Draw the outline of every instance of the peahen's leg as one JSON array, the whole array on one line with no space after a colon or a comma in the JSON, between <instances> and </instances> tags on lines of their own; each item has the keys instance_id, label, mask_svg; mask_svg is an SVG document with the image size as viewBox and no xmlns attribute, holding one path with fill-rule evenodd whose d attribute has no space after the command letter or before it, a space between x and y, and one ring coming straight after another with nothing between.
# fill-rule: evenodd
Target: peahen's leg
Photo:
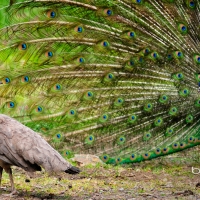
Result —
<instances>
[{"instance_id":1,"label":"peahen's leg","mask_svg":"<svg viewBox=\"0 0 200 200\"><path fill-rule=\"evenodd\" d=\"M6 173L10 174L9 175L11 186L11 193L9 194L2 194L5 196L10 196L11 198L12 195L17 194L17 192L14 186L13 176L12 175L12 168L11 170L10 166L7 166L3 169L7 172Z\"/></svg>"},{"instance_id":2,"label":"peahen's leg","mask_svg":"<svg viewBox=\"0 0 200 200\"><path fill-rule=\"evenodd\" d=\"M2 177L3 169L4 168L0 167L0 186L1 188L1 183Z\"/></svg>"},{"instance_id":3,"label":"peahen's leg","mask_svg":"<svg viewBox=\"0 0 200 200\"><path fill-rule=\"evenodd\" d=\"M0 165L0 189L6 190L6 187L1 187L1 185L2 177L3 169Z\"/></svg>"},{"instance_id":4,"label":"peahen's leg","mask_svg":"<svg viewBox=\"0 0 200 200\"><path fill-rule=\"evenodd\" d=\"M14 183L12 174L12 170L10 167L7 172L9 175L11 186L11 194L15 194L17 192L14 186Z\"/></svg>"}]
</instances>

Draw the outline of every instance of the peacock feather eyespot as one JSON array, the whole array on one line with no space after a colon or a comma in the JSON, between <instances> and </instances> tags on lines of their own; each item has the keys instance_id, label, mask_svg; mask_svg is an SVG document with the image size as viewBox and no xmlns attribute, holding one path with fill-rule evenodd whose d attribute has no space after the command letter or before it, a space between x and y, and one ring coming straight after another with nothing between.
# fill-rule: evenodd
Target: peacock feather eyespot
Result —
<instances>
[{"instance_id":1,"label":"peacock feather eyespot","mask_svg":"<svg viewBox=\"0 0 200 200\"><path fill-rule=\"evenodd\" d=\"M153 60L159 59L158 58L159 56L157 52L152 52L150 55L150 59Z\"/></svg>"},{"instance_id":2,"label":"peacock feather eyespot","mask_svg":"<svg viewBox=\"0 0 200 200\"><path fill-rule=\"evenodd\" d=\"M132 60L127 63L131 66L134 66L134 61Z\"/></svg>"},{"instance_id":3,"label":"peacock feather eyespot","mask_svg":"<svg viewBox=\"0 0 200 200\"><path fill-rule=\"evenodd\" d=\"M194 119L193 115L190 114L186 116L186 123L192 123Z\"/></svg>"},{"instance_id":4,"label":"peacock feather eyespot","mask_svg":"<svg viewBox=\"0 0 200 200\"><path fill-rule=\"evenodd\" d=\"M126 142L126 138L123 136L122 136L118 138L117 143L119 145L121 145L125 143Z\"/></svg>"},{"instance_id":5,"label":"peacock feather eyespot","mask_svg":"<svg viewBox=\"0 0 200 200\"><path fill-rule=\"evenodd\" d=\"M124 99L122 98L117 98L114 103L115 106L122 106L124 103Z\"/></svg>"},{"instance_id":6,"label":"peacock feather eyespot","mask_svg":"<svg viewBox=\"0 0 200 200\"><path fill-rule=\"evenodd\" d=\"M182 149L186 147L186 143L182 142L181 144L180 142L180 148Z\"/></svg>"},{"instance_id":7,"label":"peacock feather eyespot","mask_svg":"<svg viewBox=\"0 0 200 200\"><path fill-rule=\"evenodd\" d=\"M151 133L149 132L145 133L144 132L143 139L145 141L147 141L151 139Z\"/></svg>"},{"instance_id":8,"label":"peacock feather eyespot","mask_svg":"<svg viewBox=\"0 0 200 200\"><path fill-rule=\"evenodd\" d=\"M169 115L174 116L176 116L178 112L178 111L177 107L171 107L169 111Z\"/></svg>"},{"instance_id":9,"label":"peacock feather eyespot","mask_svg":"<svg viewBox=\"0 0 200 200\"><path fill-rule=\"evenodd\" d=\"M196 73L194 74L196 79L199 84L200 82L200 73ZM200 88L200 83L199 86Z\"/></svg>"},{"instance_id":10,"label":"peacock feather eyespot","mask_svg":"<svg viewBox=\"0 0 200 200\"><path fill-rule=\"evenodd\" d=\"M188 138L188 142L191 143L195 142L195 138L191 136L191 137Z\"/></svg>"},{"instance_id":11,"label":"peacock feather eyespot","mask_svg":"<svg viewBox=\"0 0 200 200\"><path fill-rule=\"evenodd\" d=\"M133 39L136 38L136 33L132 31L128 32L128 34L129 38Z\"/></svg>"},{"instance_id":12,"label":"peacock feather eyespot","mask_svg":"<svg viewBox=\"0 0 200 200\"><path fill-rule=\"evenodd\" d=\"M60 84L57 84L53 87L55 87L55 90L61 90L61 88L62 88Z\"/></svg>"},{"instance_id":13,"label":"peacock feather eyespot","mask_svg":"<svg viewBox=\"0 0 200 200\"><path fill-rule=\"evenodd\" d=\"M22 82L24 83L28 83L30 80L29 76L23 76L21 79Z\"/></svg>"},{"instance_id":14,"label":"peacock feather eyespot","mask_svg":"<svg viewBox=\"0 0 200 200\"><path fill-rule=\"evenodd\" d=\"M195 5L194 1L190 1L189 5L191 6L189 7L193 7L191 8L195 7Z\"/></svg>"},{"instance_id":15,"label":"peacock feather eyespot","mask_svg":"<svg viewBox=\"0 0 200 200\"><path fill-rule=\"evenodd\" d=\"M120 158L116 158L115 161L116 164L118 164L123 160Z\"/></svg>"},{"instance_id":16,"label":"peacock feather eyespot","mask_svg":"<svg viewBox=\"0 0 200 200\"><path fill-rule=\"evenodd\" d=\"M102 114L104 115L100 116L99 120L102 124L103 123L107 122L109 118L107 114Z\"/></svg>"},{"instance_id":17,"label":"peacock feather eyespot","mask_svg":"<svg viewBox=\"0 0 200 200\"><path fill-rule=\"evenodd\" d=\"M57 13L55 11L51 10L47 11L47 17L53 19L57 16Z\"/></svg>"},{"instance_id":18,"label":"peacock feather eyespot","mask_svg":"<svg viewBox=\"0 0 200 200\"><path fill-rule=\"evenodd\" d=\"M109 73L105 76L104 81L109 83L113 81L115 79L115 75L113 73Z\"/></svg>"},{"instance_id":19,"label":"peacock feather eyespot","mask_svg":"<svg viewBox=\"0 0 200 200\"><path fill-rule=\"evenodd\" d=\"M164 120L160 117L159 117L155 119L154 124L154 125L158 127L162 125L163 121Z\"/></svg>"},{"instance_id":20,"label":"peacock feather eyespot","mask_svg":"<svg viewBox=\"0 0 200 200\"><path fill-rule=\"evenodd\" d=\"M141 5L143 0L131 0L134 2L132 3L139 4L140 6L140 3Z\"/></svg>"},{"instance_id":21,"label":"peacock feather eyespot","mask_svg":"<svg viewBox=\"0 0 200 200\"><path fill-rule=\"evenodd\" d=\"M136 122L137 120L137 116L136 115L132 115L128 118L128 122L132 124Z\"/></svg>"},{"instance_id":22,"label":"peacock feather eyespot","mask_svg":"<svg viewBox=\"0 0 200 200\"><path fill-rule=\"evenodd\" d=\"M164 154L168 153L169 152L169 148L168 147L164 147L162 151Z\"/></svg>"},{"instance_id":23,"label":"peacock feather eyespot","mask_svg":"<svg viewBox=\"0 0 200 200\"><path fill-rule=\"evenodd\" d=\"M135 161L136 160L138 156L135 154L131 154L131 156L129 157L131 161Z\"/></svg>"},{"instance_id":24,"label":"peacock feather eyespot","mask_svg":"<svg viewBox=\"0 0 200 200\"><path fill-rule=\"evenodd\" d=\"M142 64L143 62L144 64L144 60L143 57L139 57L138 59L138 63Z\"/></svg>"},{"instance_id":25,"label":"peacock feather eyespot","mask_svg":"<svg viewBox=\"0 0 200 200\"><path fill-rule=\"evenodd\" d=\"M7 107L10 108L14 108L15 107L15 103L11 101L7 103Z\"/></svg>"},{"instance_id":26,"label":"peacock feather eyespot","mask_svg":"<svg viewBox=\"0 0 200 200\"><path fill-rule=\"evenodd\" d=\"M146 103L144 107L144 111L149 112L151 112L153 108L153 104L151 103Z\"/></svg>"},{"instance_id":27,"label":"peacock feather eyespot","mask_svg":"<svg viewBox=\"0 0 200 200\"><path fill-rule=\"evenodd\" d=\"M187 4L188 8L193 9L195 9L196 5L195 1L193 0L187 0Z\"/></svg>"},{"instance_id":28,"label":"peacock feather eyespot","mask_svg":"<svg viewBox=\"0 0 200 200\"><path fill-rule=\"evenodd\" d=\"M69 114L73 116L75 115L75 109L74 111L73 109L69 111Z\"/></svg>"},{"instance_id":29,"label":"peacock feather eyespot","mask_svg":"<svg viewBox=\"0 0 200 200\"><path fill-rule=\"evenodd\" d=\"M196 64L200 64L200 55L196 54L193 56L193 58Z\"/></svg>"},{"instance_id":30,"label":"peacock feather eyespot","mask_svg":"<svg viewBox=\"0 0 200 200\"><path fill-rule=\"evenodd\" d=\"M79 57L81 58L78 58L78 61L81 65L82 64L86 61L85 60L83 57Z\"/></svg>"},{"instance_id":31,"label":"peacock feather eyespot","mask_svg":"<svg viewBox=\"0 0 200 200\"><path fill-rule=\"evenodd\" d=\"M61 134L56 134L56 136L59 140L61 138Z\"/></svg>"},{"instance_id":32,"label":"peacock feather eyespot","mask_svg":"<svg viewBox=\"0 0 200 200\"><path fill-rule=\"evenodd\" d=\"M131 59L125 63L125 69L129 71L132 71L134 69L135 65L135 61L132 59Z\"/></svg>"},{"instance_id":33,"label":"peacock feather eyespot","mask_svg":"<svg viewBox=\"0 0 200 200\"><path fill-rule=\"evenodd\" d=\"M19 45L19 49L22 50L26 50L27 48L27 44L26 43L22 43Z\"/></svg>"},{"instance_id":34,"label":"peacock feather eyespot","mask_svg":"<svg viewBox=\"0 0 200 200\"><path fill-rule=\"evenodd\" d=\"M167 103L169 98L168 97L168 96L164 94L165 95L161 95L159 99L159 102L162 104L166 104Z\"/></svg>"},{"instance_id":35,"label":"peacock feather eyespot","mask_svg":"<svg viewBox=\"0 0 200 200\"><path fill-rule=\"evenodd\" d=\"M175 58L180 59L182 59L184 57L182 52L180 51L175 51L174 54Z\"/></svg>"},{"instance_id":36,"label":"peacock feather eyespot","mask_svg":"<svg viewBox=\"0 0 200 200\"><path fill-rule=\"evenodd\" d=\"M102 44L102 46L106 48L110 46L109 42L107 41L103 41Z\"/></svg>"},{"instance_id":37,"label":"peacock feather eyespot","mask_svg":"<svg viewBox=\"0 0 200 200\"><path fill-rule=\"evenodd\" d=\"M190 93L190 92L188 88L183 88L183 89L179 91L179 95L182 97L187 97Z\"/></svg>"},{"instance_id":38,"label":"peacock feather eyespot","mask_svg":"<svg viewBox=\"0 0 200 200\"><path fill-rule=\"evenodd\" d=\"M187 33L188 31L187 26L183 24L179 24L178 27L179 30L183 35Z\"/></svg>"},{"instance_id":39,"label":"peacock feather eyespot","mask_svg":"<svg viewBox=\"0 0 200 200\"><path fill-rule=\"evenodd\" d=\"M150 158L151 154L152 153L144 153L142 156L145 160Z\"/></svg>"},{"instance_id":40,"label":"peacock feather eyespot","mask_svg":"<svg viewBox=\"0 0 200 200\"><path fill-rule=\"evenodd\" d=\"M40 106L37 106L36 108L36 112L41 113L43 110L44 109Z\"/></svg>"},{"instance_id":41,"label":"peacock feather eyespot","mask_svg":"<svg viewBox=\"0 0 200 200\"><path fill-rule=\"evenodd\" d=\"M48 51L45 53L46 57L50 58L53 57L53 52L52 51Z\"/></svg>"},{"instance_id":42,"label":"peacock feather eyespot","mask_svg":"<svg viewBox=\"0 0 200 200\"><path fill-rule=\"evenodd\" d=\"M105 155L100 156L101 160L106 163L109 161L109 156L107 154L103 154Z\"/></svg>"},{"instance_id":43,"label":"peacock feather eyespot","mask_svg":"<svg viewBox=\"0 0 200 200\"><path fill-rule=\"evenodd\" d=\"M150 49L149 48L145 48L143 51L143 52L145 56L149 54L150 53Z\"/></svg>"},{"instance_id":44,"label":"peacock feather eyespot","mask_svg":"<svg viewBox=\"0 0 200 200\"><path fill-rule=\"evenodd\" d=\"M64 151L63 155L64 153L64 157L71 158L73 157L73 153L69 150L65 150L67 151Z\"/></svg>"},{"instance_id":45,"label":"peacock feather eyespot","mask_svg":"<svg viewBox=\"0 0 200 200\"><path fill-rule=\"evenodd\" d=\"M156 155L157 155L161 154L161 150L162 149L158 148L154 151Z\"/></svg>"},{"instance_id":46,"label":"peacock feather eyespot","mask_svg":"<svg viewBox=\"0 0 200 200\"><path fill-rule=\"evenodd\" d=\"M165 133L165 137L166 135L167 137L172 135L174 132L173 128L170 127L169 129L168 127Z\"/></svg>"},{"instance_id":47,"label":"peacock feather eyespot","mask_svg":"<svg viewBox=\"0 0 200 200\"><path fill-rule=\"evenodd\" d=\"M2 81L3 84L9 84L11 81L12 80L8 77L5 77Z\"/></svg>"},{"instance_id":48,"label":"peacock feather eyespot","mask_svg":"<svg viewBox=\"0 0 200 200\"><path fill-rule=\"evenodd\" d=\"M180 146L180 144L178 143L174 143L172 146L173 149L178 149Z\"/></svg>"},{"instance_id":49,"label":"peacock feather eyespot","mask_svg":"<svg viewBox=\"0 0 200 200\"><path fill-rule=\"evenodd\" d=\"M200 98L195 101L195 105L196 107L200 107Z\"/></svg>"},{"instance_id":50,"label":"peacock feather eyespot","mask_svg":"<svg viewBox=\"0 0 200 200\"><path fill-rule=\"evenodd\" d=\"M172 54L168 54L167 57L168 62L169 61L173 59L173 58Z\"/></svg>"},{"instance_id":51,"label":"peacock feather eyespot","mask_svg":"<svg viewBox=\"0 0 200 200\"><path fill-rule=\"evenodd\" d=\"M82 26L77 26L75 29L76 32L79 33L83 33L84 30Z\"/></svg>"},{"instance_id":52,"label":"peacock feather eyespot","mask_svg":"<svg viewBox=\"0 0 200 200\"><path fill-rule=\"evenodd\" d=\"M184 77L183 73L179 72L177 73L172 75L172 78L173 76L174 80L178 80L179 81L184 79Z\"/></svg>"},{"instance_id":53,"label":"peacock feather eyespot","mask_svg":"<svg viewBox=\"0 0 200 200\"><path fill-rule=\"evenodd\" d=\"M112 16L113 15L113 11L110 9L105 9L104 11L104 15L107 16Z\"/></svg>"},{"instance_id":54,"label":"peacock feather eyespot","mask_svg":"<svg viewBox=\"0 0 200 200\"><path fill-rule=\"evenodd\" d=\"M88 91L84 94L83 99L86 100L90 100L94 99L94 93L92 91Z\"/></svg>"},{"instance_id":55,"label":"peacock feather eyespot","mask_svg":"<svg viewBox=\"0 0 200 200\"><path fill-rule=\"evenodd\" d=\"M95 139L96 138L92 135L90 135L86 137L85 142L86 144L90 145L94 143Z\"/></svg>"},{"instance_id":56,"label":"peacock feather eyespot","mask_svg":"<svg viewBox=\"0 0 200 200\"><path fill-rule=\"evenodd\" d=\"M92 97L93 96L92 92L87 92L87 96L90 97Z\"/></svg>"}]
</instances>

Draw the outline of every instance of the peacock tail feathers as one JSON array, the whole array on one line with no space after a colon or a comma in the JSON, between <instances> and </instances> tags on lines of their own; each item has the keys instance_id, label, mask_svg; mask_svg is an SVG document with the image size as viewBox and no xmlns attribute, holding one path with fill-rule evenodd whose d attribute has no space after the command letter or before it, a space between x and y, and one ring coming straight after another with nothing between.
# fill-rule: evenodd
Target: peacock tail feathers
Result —
<instances>
[{"instance_id":1,"label":"peacock tail feathers","mask_svg":"<svg viewBox=\"0 0 200 200\"><path fill-rule=\"evenodd\" d=\"M194 0L73 0L1 0L0 5L0 80L0 112L13 117L34 130L42 133L47 136L55 147L67 157L72 157L74 153L89 153L98 155L105 163L123 163L140 162L186 149L200 144L200 1Z\"/></svg>"}]
</instances>

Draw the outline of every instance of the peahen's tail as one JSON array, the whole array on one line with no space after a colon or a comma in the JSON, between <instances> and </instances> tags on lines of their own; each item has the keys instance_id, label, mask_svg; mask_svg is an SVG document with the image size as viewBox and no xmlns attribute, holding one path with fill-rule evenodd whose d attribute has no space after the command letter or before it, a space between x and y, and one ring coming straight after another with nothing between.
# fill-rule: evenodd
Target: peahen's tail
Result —
<instances>
[{"instance_id":1,"label":"peahen's tail","mask_svg":"<svg viewBox=\"0 0 200 200\"><path fill-rule=\"evenodd\" d=\"M0 112L11 116L38 132L41 132L51 138L52 144L66 156L71 157L75 153L90 153L98 155L107 163L124 163L137 162L162 156L195 146L200 144L200 13L200 2L195 0L40 0L0 0L0 76L1 80L0 91Z\"/></svg>"}]
</instances>

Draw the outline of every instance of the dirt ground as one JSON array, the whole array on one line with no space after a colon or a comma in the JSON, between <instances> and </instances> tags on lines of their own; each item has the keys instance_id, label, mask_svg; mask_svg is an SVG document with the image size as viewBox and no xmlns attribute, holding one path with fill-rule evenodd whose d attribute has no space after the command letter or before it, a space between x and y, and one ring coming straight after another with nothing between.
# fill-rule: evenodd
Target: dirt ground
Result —
<instances>
[{"instance_id":1,"label":"dirt ground","mask_svg":"<svg viewBox=\"0 0 200 200\"><path fill-rule=\"evenodd\" d=\"M175 165L170 162L162 164L158 159L155 163L151 161L140 164L125 166L113 166L98 164L94 166L89 165L81 168L82 173L74 176L65 174L53 174L49 175L44 172L37 173L34 178L27 178L26 174L23 170L14 167L13 172L16 186L18 194L12 197L3 196L10 193L10 182L7 174L3 173L2 187L6 187L6 189L0 191L0 200L5 200L12 199L23 200L27 199L34 200L56 199L65 200L67 199L72 200L98 200L102 199L109 200L122 200L120 199L129 200L163 199L170 200L176 199L195 200L200 200L200 174L193 174L191 169L194 167L200 168L200 164L194 164L194 166L187 164Z\"/></svg>"}]
</instances>

